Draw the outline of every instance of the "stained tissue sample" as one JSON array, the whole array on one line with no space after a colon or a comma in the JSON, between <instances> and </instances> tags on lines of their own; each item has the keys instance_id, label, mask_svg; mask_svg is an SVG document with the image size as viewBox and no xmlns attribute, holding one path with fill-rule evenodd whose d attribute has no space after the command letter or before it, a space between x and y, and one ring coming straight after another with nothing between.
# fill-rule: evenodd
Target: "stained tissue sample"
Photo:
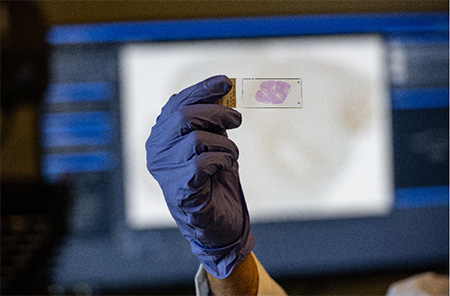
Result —
<instances>
[{"instance_id":1,"label":"stained tissue sample","mask_svg":"<svg viewBox=\"0 0 450 296\"><path fill-rule=\"evenodd\" d=\"M287 82L270 80L269 81L265 81L260 84L260 89L256 93L255 97L256 101L264 103L273 104L282 104L285 100L291 88L290 84L286 83Z\"/></svg>"}]
</instances>

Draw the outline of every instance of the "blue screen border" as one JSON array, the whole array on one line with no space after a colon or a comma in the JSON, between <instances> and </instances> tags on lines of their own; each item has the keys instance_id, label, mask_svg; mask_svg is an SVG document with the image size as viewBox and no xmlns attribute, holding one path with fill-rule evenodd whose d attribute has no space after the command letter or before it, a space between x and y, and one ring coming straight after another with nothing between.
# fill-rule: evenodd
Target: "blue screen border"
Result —
<instances>
[{"instance_id":1,"label":"blue screen border","mask_svg":"<svg viewBox=\"0 0 450 296\"><path fill-rule=\"evenodd\" d=\"M126 42L165 41L214 39L294 36L305 35L371 33L394 34L413 32L448 31L449 25L448 13L373 13L369 14L343 14L283 16L265 17L220 18L212 19L199 19L110 23L58 25L51 28L48 33L47 40L50 44L56 45L61 44Z\"/></svg>"}]
</instances>

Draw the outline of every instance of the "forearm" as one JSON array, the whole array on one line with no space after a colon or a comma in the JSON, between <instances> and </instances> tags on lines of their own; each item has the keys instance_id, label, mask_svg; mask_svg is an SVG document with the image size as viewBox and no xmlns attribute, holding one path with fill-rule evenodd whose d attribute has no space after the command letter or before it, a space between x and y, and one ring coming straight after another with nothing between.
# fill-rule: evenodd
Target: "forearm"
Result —
<instances>
[{"instance_id":1,"label":"forearm","mask_svg":"<svg viewBox=\"0 0 450 296\"><path fill-rule=\"evenodd\" d=\"M257 266L254 255L250 254L244 261L240 263L234 268L232 273L228 277L224 279L218 279L207 272L207 277L211 293L216 296L235 295L257 295L258 289L259 280L259 276Z\"/></svg>"}]
</instances>

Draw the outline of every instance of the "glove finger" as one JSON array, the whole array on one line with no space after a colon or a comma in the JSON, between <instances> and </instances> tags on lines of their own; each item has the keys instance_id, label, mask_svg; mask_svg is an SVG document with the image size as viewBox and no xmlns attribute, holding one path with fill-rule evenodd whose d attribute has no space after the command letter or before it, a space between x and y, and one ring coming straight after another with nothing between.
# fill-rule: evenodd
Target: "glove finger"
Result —
<instances>
[{"instance_id":1,"label":"glove finger","mask_svg":"<svg viewBox=\"0 0 450 296\"><path fill-rule=\"evenodd\" d=\"M164 117L177 110L180 106L184 106L189 105L200 103L215 103L218 99L222 97L230 91L232 86L232 83L230 79L223 75L214 76L187 88L181 91L180 93L173 95L162 109L160 117Z\"/></svg>"},{"instance_id":2,"label":"glove finger","mask_svg":"<svg viewBox=\"0 0 450 296\"><path fill-rule=\"evenodd\" d=\"M167 203L172 207L179 207L181 202L177 193L179 190L186 191L186 194L191 195L196 193L200 195L204 194L202 189L211 178L215 174L222 170L237 170L237 163L232 154L225 152L205 152L200 155L180 164L175 163L165 164L156 163L148 164L149 171L160 184L171 184L171 186L161 186Z\"/></svg>"},{"instance_id":3,"label":"glove finger","mask_svg":"<svg viewBox=\"0 0 450 296\"><path fill-rule=\"evenodd\" d=\"M189 136L192 137L195 144L192 147L194 148L192 152L194 157L199 156L206 152L214 153L215 152L224 152L232 155L233 159L237 160L239 156L239 152L238 148L235 143L226 137L212 133L203 131L195 131L189 134Z\"/></svg>"},{"instance_id":4,"label":"glove finger","mask_svg":"<svg viewBox=\"0 0 450 296\"><path fill-rule=\"evenodd\" d=\"M226 130L238 127L241 123L242 119L241 114L237 111L233 109L216 104L199 104L197 105L185 106L180 110L173 113L163 119L160 119L152 129L151 134L146 143L170 143L182 136L189 133L194 130L204 130L225 136L227 135Z\"/></svg>"},{"instance_id":5,"label":"glove finger","mask_svg":"<svg viewBox=\"0 0 450 296\"><path fill-rule=\"evenodd\" d=\"M201 104L197 105L185 106L180 110L185 120L184 128L181 129L181 134L185 134L195 130L204 130L223 135L226 135L226 130L236 128L240 126L242 121L242 115L237 111L227 107L216 104Z\"/></svg>"},{"instance_id":6,"label":"glove finger","mask_svg":"<svg viewBox=\"0 0 450 296\"><path fill-rule=\"evenodd\" d=\"M153 146L147 149L147 163L149 167L161 164L180 164L190 160L206 152L225 152L231 154L234 159L238 159L239 153L238 148L233 141L224 136L204 131L194 131L182 137L177 141L173 142L169 145Z\"/></svg>"},{"instance_id":7,"label":"glove finger","mask_svg":"<svg viewBox=\"0 0 450 296\"><path fill-rule=\"evenodd\" d=\"M232 154L225 152L205 152L200 155L192 159L195 164L196 169L195 173L189 181L187 185L189 189L197 190L201 187L208 181L210 177L216 173L221 170L231 169L236 163L236 158Z\"/></svg>"}]
</instances>

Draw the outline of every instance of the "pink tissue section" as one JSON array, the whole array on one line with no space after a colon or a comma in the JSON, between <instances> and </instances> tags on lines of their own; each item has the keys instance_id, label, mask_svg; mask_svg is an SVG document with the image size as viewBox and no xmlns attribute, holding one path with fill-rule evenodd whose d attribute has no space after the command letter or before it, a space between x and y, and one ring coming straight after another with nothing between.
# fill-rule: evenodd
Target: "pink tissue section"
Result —
<instances>
[{"instance_id":1,"label":"pink tissue section","mask_svg":"<svg viewBox=\"0 0 450 296\"><path fill-rule=\"evenodd\" d=\"M284 102L290 90L291 86L287 83L282 81L277 81L272 80L268 81L265 81L260 84L260 88L257 92L255 96L256 101L264 103L273 104L280 104Z\"/></svg>"}]
</instances>

